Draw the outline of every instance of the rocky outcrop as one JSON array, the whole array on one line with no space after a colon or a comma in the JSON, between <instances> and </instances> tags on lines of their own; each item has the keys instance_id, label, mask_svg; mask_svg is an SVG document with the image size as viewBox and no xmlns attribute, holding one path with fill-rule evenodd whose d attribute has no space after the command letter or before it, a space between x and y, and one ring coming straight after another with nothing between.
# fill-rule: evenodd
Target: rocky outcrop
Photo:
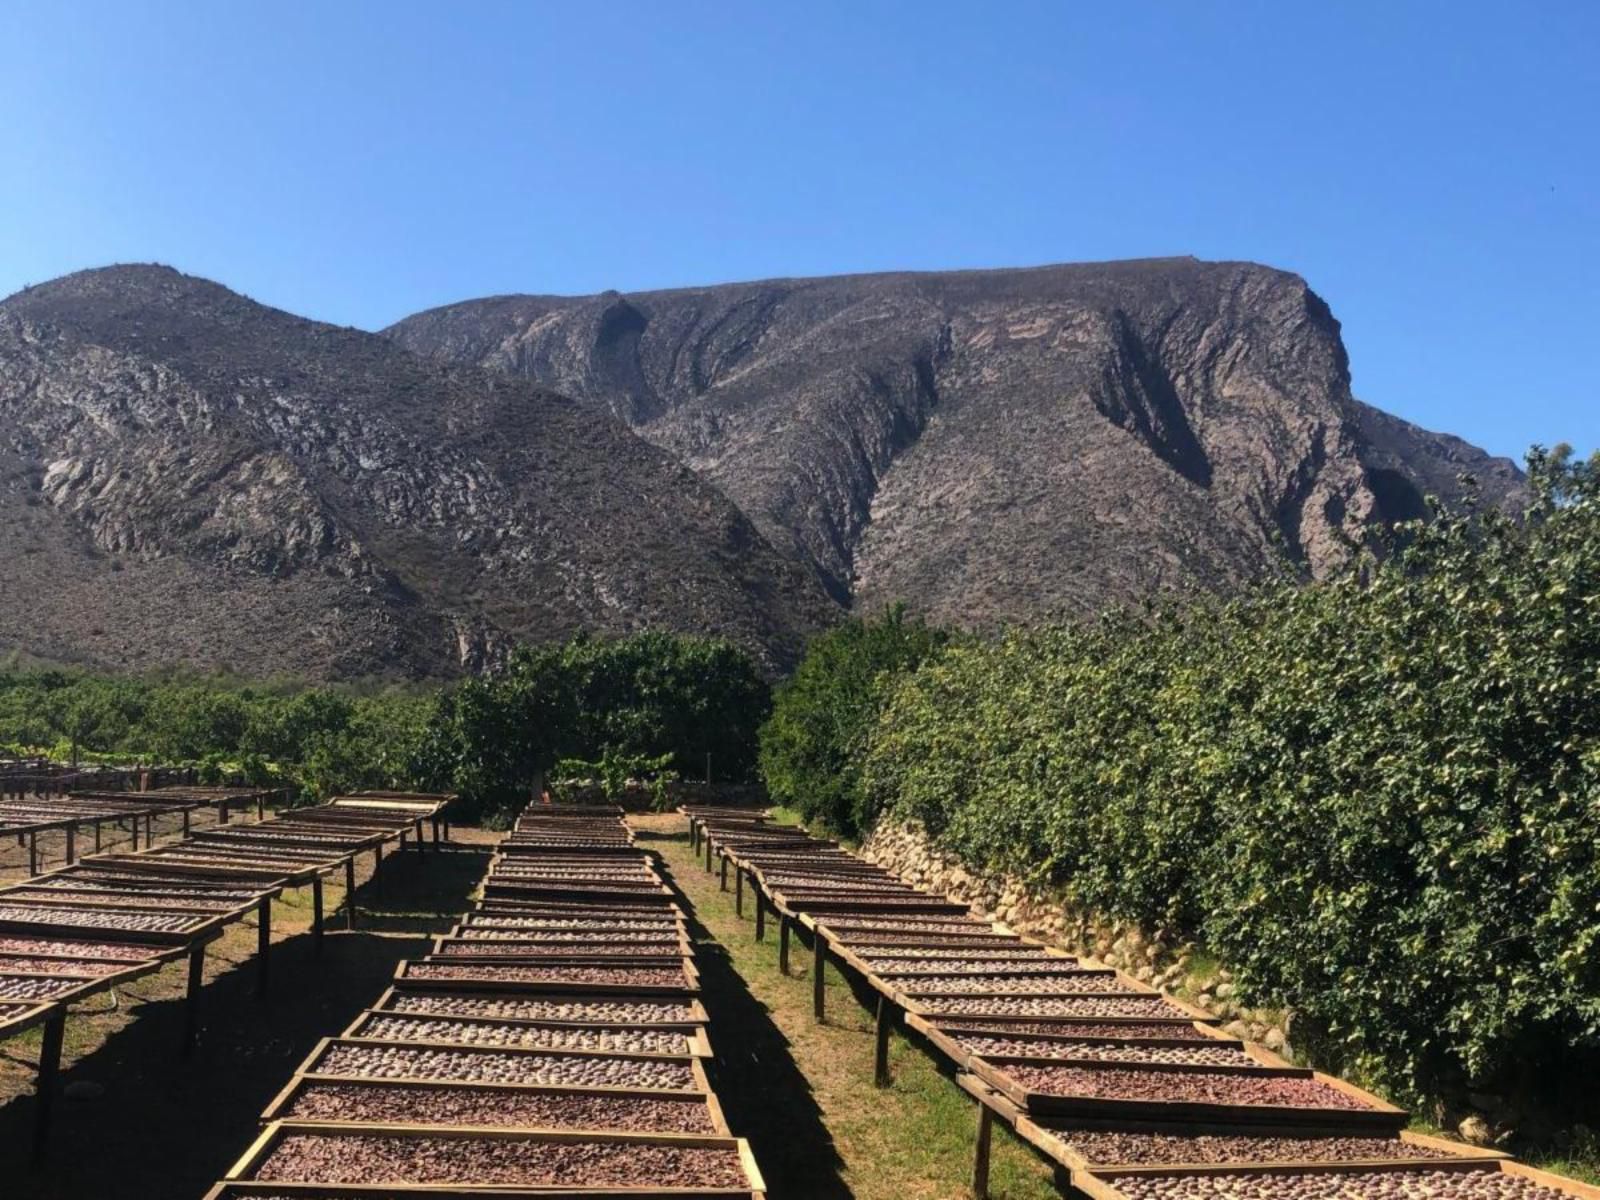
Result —
<instances>
[{"instance_id":1,"label":"rocky outcrop","mask_svg":"<svg viewBox=\"0 0 1600 1200\"><path fill-rule=\"evenodd\" d=\"M1338 322L1298 276L1250 264L1170 259L1018 270L799 279L588 298L501 297L420 313L386 331L399 343L432 359L470 362L549 385L622 419L729 495L772 541L807 563L835 599L863 608L901 599L934 618L968 624L1087 612L1164 587L1226 588L1284 564L1313 576L1334 569L1369 522L1418 515L1425 492L1459 496L1458 473L1474 472L1489 500L1517 499L1522 483L1513 464L1391 418L1353 399Z\"/></svg>"},{"instance_id":2,"label":"rocky outcrop","mask_svg":"<svg viewBox=\"0 0 1600 1200\"><path fill-rule=\"evenodd\" d=\"M0 650L107 667L189 666L207 670L328 677L450 674L492 663L515 641L556 639L583 630L620 633L648 626L725 635L744 643L774 671L794 660L806 636L834 619L835 607L806 572L775 551L728 500L618 422L521 380L422 361L381 337L303 320L163 267L122 267L82 273L19 293L0 304L0 554Z\"/></svg>"}]
</instances>

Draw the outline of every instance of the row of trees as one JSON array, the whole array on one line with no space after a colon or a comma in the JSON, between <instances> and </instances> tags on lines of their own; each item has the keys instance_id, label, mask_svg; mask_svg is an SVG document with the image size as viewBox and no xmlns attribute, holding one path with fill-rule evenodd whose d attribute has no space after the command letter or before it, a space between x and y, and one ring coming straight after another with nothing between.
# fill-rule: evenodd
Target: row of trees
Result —
<instances>
[{"instance_id":1,"label":"row of trees","mask_svg":"<svg viewBox=\"0 0 1600 1200\"><path fill-rule=\"evenodd\" d=\"M996 640L951 639L910 663L901 621L829 636L779 696L761 751L773 792L853 831L884 810L917 819L971 864L1013 872L1058 889L1082 909L1186 933L1230 964L1250 1001L1294 1008L1303 1042L1315 1031L1324 1061L1407 1092L1457 1077L1521 1087L1589 1069L1600 1049L1600 464L1536 452L1529 459L1533 506L1522 519L1494 512L1447 514L1404 527L1340 578L1306 587L1277 582L1232 603L1200 599L1159 611L1117 615L1089 627L1012 632ZM836 783L820 787L794 763L824 764Z\"/></svg>"},{"instance_id":2,"label":"row of trees","mask_svg":"<svg viewBox=\"0 0 1600 1200\"><path fill-rule=\"evenodd\" d=\"M307 800L361 788L415 788L460 792L464 818L504 816L526 802L533 786L563 758L593 763L605 777L642 763L654 778L675 774L743 780L754 774L756 730L771 708L769 687L747 654L726 641L650 633L623 639L577 639L562 645L518 649L502 671L446 689L267 688L202 681L173 682L50 671L0 671L0 752L49 754L65 763L87 759L199 766L205 779L285 783Z\"/></svg>"}]
</instances>

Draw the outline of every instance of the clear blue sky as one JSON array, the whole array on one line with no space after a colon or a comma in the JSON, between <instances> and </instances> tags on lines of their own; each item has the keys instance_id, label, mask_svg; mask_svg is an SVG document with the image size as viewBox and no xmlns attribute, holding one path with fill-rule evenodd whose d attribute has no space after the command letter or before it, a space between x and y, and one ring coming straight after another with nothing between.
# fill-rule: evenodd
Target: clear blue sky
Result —
<instances>
[{"instance_id":1,"label":"clear blue sky","mask_svg":"<svg viewBox=\"0 0 1600 1200\"><path fill-rule=\"evenodd\" d=\"M940 4L533 3L0 3L0 292L107 261L160 260L308 316L369 328L447 301L505 291L579 292L875 269L997 266L1173 254L1257 260L1301 272L1344 322L1358 396L1517 458L1531 441L1600 443L1595 368L1600 332L1600 3Z\"/></svg>"}]
</instances>

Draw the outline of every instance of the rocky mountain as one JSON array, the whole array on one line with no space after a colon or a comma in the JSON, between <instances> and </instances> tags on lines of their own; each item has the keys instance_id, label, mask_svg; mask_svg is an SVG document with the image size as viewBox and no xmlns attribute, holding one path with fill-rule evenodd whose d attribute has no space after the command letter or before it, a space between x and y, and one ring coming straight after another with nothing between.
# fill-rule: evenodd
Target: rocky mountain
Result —
<instances>
[{"instance_id":1,"label":"rocky mountain","mask_svg":"<svg viewBox=\"0 0 1600 1200\"><path fill-rule=\"evenodd\" d=\"M1337 320L1300 277L1255 265L1171 259L1025 269L782 280L623 295L494 297L419 313L385 332L399 344L435 361L471 363L550 387L624 421L733 499L772 543L808 565L837 602L868 608L900 598L937 618L968 623L1087 611L1152 588L1191 583L1224 588L1287 558L1314 575L1334 567L1364 523L1417 514L1427 491L1453 498L1459 472L1473 473L1490 499L1516 498L1522 481L1513 463L1415 427L1354 400Z\"/></svg>"},{"instance_id":2,"label":"rocky mountain","mask_svg":"<svg viewBox=\"0 0 1600 1200\"><path fill-rule=\"evenodd\" d=\"M652 626L728 635L754 649L774 668L793 659L804 639L838 612L806 570L775 550L727 498L617 420L516 377L423 360L379 336L304 320L163 267L131 266L84 272L20 292L0 304L0 651L111 668L182 664L258 676L446 675L490 658L511 641Z\"/></svg>"}]
</instances>

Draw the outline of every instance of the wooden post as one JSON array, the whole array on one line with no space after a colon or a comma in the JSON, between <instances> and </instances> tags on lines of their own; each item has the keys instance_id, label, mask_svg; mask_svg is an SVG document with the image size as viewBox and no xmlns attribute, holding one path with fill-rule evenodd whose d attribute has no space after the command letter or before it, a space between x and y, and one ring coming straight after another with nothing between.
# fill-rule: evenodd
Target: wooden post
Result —
<instances>
[{"instance_id":1,"label":"wooden post","mask_svg":"<svg viewBox=\"0 0 1600 1200\"><path fill-rule=\"evenodd\" d=\"M256 804L258 821L264 820L264 804L265 798L264 793L258 792L256 796Z\"/></svg>"},{"instance_id":2,"label":"wooden post","mask_svg":"<svg viewBox=\"0 0 1600 1200\"><path fill-rule=\"evenodd\" d=\"M978 1106L979 1115L972 1184L972 1194L975 1200L989 1200L988 1182L993 1124L993 1115L988 1106L980 1102Z\"/></svg>"},{"instance_id":3,"label":"wooden post","mask_svg":"<svg viewBox=\"0 0 1600 1200\"><path fill-rule=\"evenodd\" d=\"M736 916L743 916L743 901L745 872L741 869L736 869L734 873L735 883L735 906Z\"/></svg>"},{"instance_id":4,"label":"wooden post","mask_svg":"<svg viewBox=\"0 0 1600 1200\"><path fill-rule=\"evenodd\" d=\"M824 974L825 970L826 948L825 940L820 930L813 929L814 958L813 973L813 1007L815 1020L821 1023L825 1018L825 985Z\"/></svg>"},{"instance_id":5,"label":"wooden post","mask_svg":"<svg viewBox=\"0 0 1600 1200\"><path fill-rule=\"evenodd\" d=\"M374 899L382 895L382 888L380 870L383 857L383 845L380 841L374 848L374 862L373 873L369 883Z\"/></svg>"},{"instance_id":6,"label":"wooden post","mask_svg":"<svg viewBox=\"0 0 1600 1200\"><path fill-rule=\"evenodd\" d=\"M725 855L721 860L720 869L720 890L727 891L728 868L729 862Z\"/></svg>"},{"instance_id":7,"label":"wooden post","mask_svg":"<svg viewBox=\"0 0 1600 1200\"><path fill-rule=\"evenodd\" d=\"M101 853L102 837L102 830L103 822L97 820L93 825L94 831L95 854Z\"/></svg>"},{"instance_id":8,"label":"wooden post","mask_svg":"<svg viewBox=\"0 0 1600 1200\"><path fill-rule=\"evenodd\" d=\"M206 949L205 942L190 949L188 960L188 973L183 1040L180 1053L186 1058L192 1054L197 1040L200 997L203 984L203 972Z\"/></svg>"},{"instance_id":9,"label":"wooden post","mask_svg":"<svg viewBox=\"0 0 1600 1200\"><path fill-rule=\"evenodd\" d=\"M346 894L345 913L347 930L354 929L356 921L356 892L354 854L350 854L345 861L345 880Z\"/></svg>"},{"instance_id":10,"label":"wooden post","mask_svg":"<svg viewBox=\"0 0 1600 1200\"><path fill-rule=\"evenodd\" d=\"M419 858L424 857L426 852L422 821L419 817L415 823L415 848Z\"/></svg>"},{"instance_id":11,"label":"wooden post","mask_svg":"<svg viewBox=\"0 0 1600 1200\"><path fill-rule=\"evenodd\" d=\"M58 1007L44 1022L36 1088L34 1137L32 1151L33 1160L36 1164L43 1159L47 1146L55 1101L56 1083L59 1073L66 1015L65 1007Z\"/></svg>"},{"instance_id":12,"label":"wooden post","mask_svg":"<svg viewBox=\"0 0 1600 1200\"><path fill-rule=\"evenodd\" d=\"M72 865L76 858L76 825L69 825L66 829L66 862L68 866Z\"/></svg>"},{"instance_id":13,"label":"wooden post","mask_svg":"<svg viewBox=\"0 0 1600 1200\"><path fill-rule=\"evenodd\" d=\"M153 814L147 814L145 818L145 838L147 848L153 845Z\"/></svg>"},{"instance_id":14,"label":"wooden post","mask_svg":"<svg viewBox=\"0 0 1600 1200\"><path fill-rule=\"evenodd\" d=\"M218 824L224 825L229 823L229 800L225 797L220 801L219 808L219 819Z\"/></svg>"},{"instance_id":15,"label":"wooden post","mask_svg":"<svg viewBox=\"0 0 1600 1200\"><path fill-rule=\"evenodd\" d=\"M314 955L320 957L323 947L323 887L321 873L314 875L312 882L313 894L313 939Z\"/></svg>"},{"instance_id":16,"label":"wooden post","mask_svg":"<svg viewBox=\"0 0 1600 1200\"><path fill-rule=\"evenodd\" d=\"M708 831L702 832L702 838L704 846L704 869L708 874L712 869L712 846Z\"/></svg>"},{"instance_id":17,"label":"wooden post","mask_svg":"<svg viewBox=\"0 0 1600 1200\"><path fill-rule=\"evenodd\" d=\"M779 963L780 973L786 976L789 974L789 954L790 950L791 922L789 916L779 913Z\"/></svg>"},{"instance_id":18,"label":"wooden post","mask_svg":"<svg viewBox=\"0 0 1600 1200\"><path fill-rule=\"evenodd\" d=\"M436 850L440 845L441 840L440 827L440 821L438 816L434 816L431 820L433 844Z\"/></svg>"},{"instance_id":19,"label":"wooden post","mask_svg":"<svg viewBox=\"0 0 1600 1200\"><path fill-rule=\"evenodd\" d=\"M257 997L265 996L269 986L272 917L272 898L268 896L262 898L258 905L258 944Z\"/></svg>"},{"instance_id":20,"label":"wooden post","mask_svg":"<svg viewBox=\"0 0 1600 1200\"><path fill-rule=\"evenodd\" d=\"M752 876L752 890L755 909L755 938L758 942L764 940L765 926L764 920L765 906L762 893Z\"/></svg>"},{"instance_id":21,"label":"wooden post","mask_svg":"<svg viewBox=\"0 0 1600 1200\"><path fill-rule=\"evenodd\" d=\"M893 1023L893 1008L888 997L880 993L878 1000L875 1027L875 1056L874 1079L875 1087L884 1088L890 1087L889 1054L890 1034Z\"/></svg>"},{"instance_id":22,"label":"wooden post","mask_svg":"<svg viewBox=\"0 0 1600 1200\"><path fill-rule=\"evenodd\" d=\"M28 836L28 851L29 873L30 877L38 874L38 864L37 831L31 831Z\"/></svg>"},{"instance_id":23,"label":"wooden post","mask_svg":"<svg viewBox=\"0 0 1600 1200\"><path fill-rule=\"evenodd\" d=\"M190 838L191 828L191 811L185 808L182 813L182 832L185 839Z\"/></svg>"}]
</instances>

